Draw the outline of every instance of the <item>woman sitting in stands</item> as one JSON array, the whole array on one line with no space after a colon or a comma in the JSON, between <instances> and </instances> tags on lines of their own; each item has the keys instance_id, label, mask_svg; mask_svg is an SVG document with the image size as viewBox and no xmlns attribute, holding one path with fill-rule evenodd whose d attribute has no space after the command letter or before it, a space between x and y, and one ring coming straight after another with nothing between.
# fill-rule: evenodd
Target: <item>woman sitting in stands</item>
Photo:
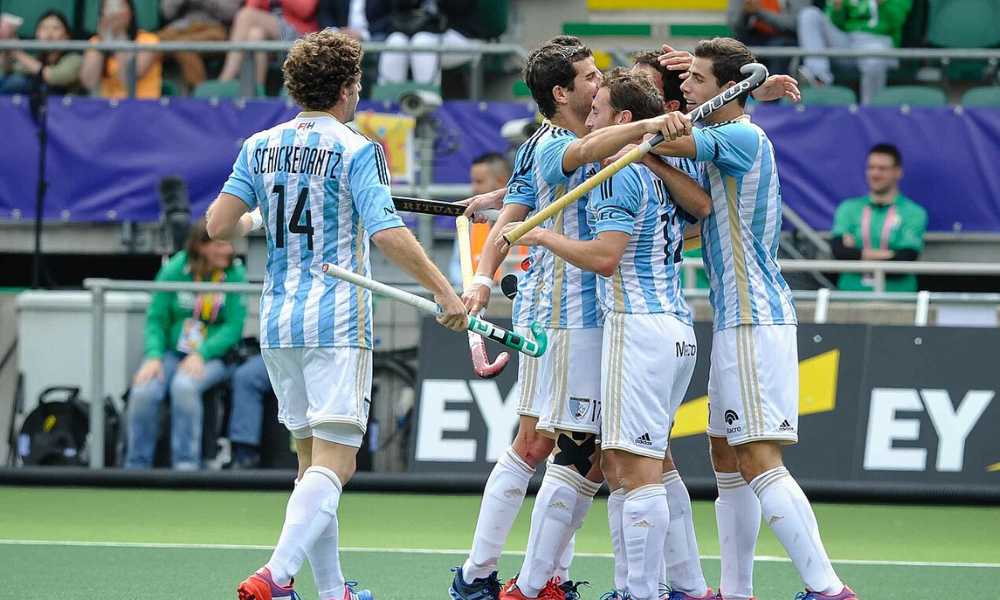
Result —
<instances>
[{"instance_id":1,"label":"woman sitting in stands","mask_svg":"<svg viewBox=\"0 0 1000 600\"><path fill-rule=\"evenodd\" d=\"M95 49L85 51L80 77L83 84L95 95L107 98L128 98L128 66L131 53L122 51L104 53ZM159 39L156 34L137 29L133 0L103 0L101 4L101 16L97 34L90 38L90 42L134 41L140 44L159 44ZM161 93L162 67L160 53L153 51L143 51L135 54L136 98L159 98Z\"/></svg>"},{"instance_id":2,"label":"woman sitting in stands","mask_svg":"<svg viewBox=\"0 0 1000 600\"><path fill-rule=\"evenodd\" d=\"M37 56L20 50L13 50L0 55L0 94L26 94L32 92L39 80L44 81L52 94L61 94L72 93L79 90L79 78L82 61L81 54L58 51L46 51ZM49 10L42 14L36 26L34 36L37 41L64 41L72 38L67 18L58 10Z\"/></svg>"},{"instance_id":3,"label":"woman sitting in stands","mask_svg":"<svg viewBox=\"0 0 1000 600\"><path fill-rule=\"evenodd\" d=\"M134 378L127 409L128 428L125 468L151 468L160 424L159 410L165 398L170 396L171 457L173 469L189 470L200 469L202 455L203 393L228 378L228 370L222 357L241 340L246 311L240 293L157 292L151 295L145 332L145 360ZM229 242L210 240L203 218L193 225L184 249L175 255L157 272L156 281L193 282L245 282L245 271Z\"/></svg>"}]
</instances>

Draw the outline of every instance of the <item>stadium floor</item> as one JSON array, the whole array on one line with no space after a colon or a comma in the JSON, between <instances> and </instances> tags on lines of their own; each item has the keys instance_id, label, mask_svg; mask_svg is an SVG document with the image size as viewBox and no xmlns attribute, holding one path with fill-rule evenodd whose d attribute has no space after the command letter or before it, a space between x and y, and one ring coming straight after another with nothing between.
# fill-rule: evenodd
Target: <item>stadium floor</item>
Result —
<instances>
[{"instance_id":1,"label":"stadium floor","mask_svg":"<svg viewBox=\"0 0 1000 600\"><path fill-rule=\"evenodd\" d=\"M0 487L0 572L3 576L0 598L120 599L235 598L235 584L265 560L280 528L287 495L283 493ZM816 504L816 511L826 546L841 576L867 600L966 599L993 597L1000 572L1000 507ZM480 500L473 496L346 493L339 508L345 573L373 590L379 600L445 600L450 568L461 560L469 540ZM604 501L599 500L577 538L573 577L593 583L583 596L592 600L610 587L611 567ZM801 584L773 535L762 527L755 577L758 600L791 600ZM706 574L711 584L718 581L719 565L713 507L710 502L696 502L694 510ZM518 569L531 514L528 500L516 524L500 567L506 577ZM301 572L297 588L305 599L316 598L310 573Z\"/></svg>"}]
</instances>

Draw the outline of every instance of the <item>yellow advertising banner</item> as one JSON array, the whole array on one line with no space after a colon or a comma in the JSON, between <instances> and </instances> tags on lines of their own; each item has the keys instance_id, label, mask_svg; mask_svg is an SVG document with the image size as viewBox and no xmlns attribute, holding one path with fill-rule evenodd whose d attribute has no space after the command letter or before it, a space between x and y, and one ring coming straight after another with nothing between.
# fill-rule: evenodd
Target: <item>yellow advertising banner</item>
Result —
<instances>
[{"instance_id":1,"label":"yellow advertising banner","mask_svg":"<svg viewBox=\"0 0 1000 600\"><path fill-rule=\"evenodd\" d=\"M415 161L414 156L414 134L416 120L412 117L403 115L378 113L367 111L357 113L354 122L360 132L381 144L388 162L392 182L406 184L414 182Z\"/></svg>"}]
</instances>

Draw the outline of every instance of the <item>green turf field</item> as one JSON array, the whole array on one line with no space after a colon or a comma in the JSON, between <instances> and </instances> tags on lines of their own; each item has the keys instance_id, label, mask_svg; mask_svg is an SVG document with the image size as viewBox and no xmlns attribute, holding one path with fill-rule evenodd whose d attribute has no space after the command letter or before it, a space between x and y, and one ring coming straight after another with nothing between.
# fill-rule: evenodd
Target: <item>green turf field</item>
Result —
<instances>
[{"instance_id":1,"label":"green turf field","mask_svg":"<svg viewBox=\"0 0 1000 600\"><path fill-rule=\"evenodd\" d=\"M221 492L0 487L0 598L95 599L101 600L198 598L232 599L237 582L265 561L280 528L287 494L268 492ZM866 600L995 599L1000 574L1000 508L817 504L816 511L826 546L841 576ZM478 509L477 497L391 494L346 493L341 502L340 518L345 574L372 589L380 600L445 600L450 567L463 560ZM593 582L583 597L593 600L610 587L611 563L604 502L599 500L577 538L573 577ZM759 600L791 600L801 584L774 537L764 527L758 547L755 588ZM707 579L716 584L720 567L712 503L698 502L694 508ZM502 575L511 576L519 568L531 507L526 502L508 545L509 552L501 562ZM300 574L297 588L306 600L317 598L308 570Z\"/></svg>"}]
</instances>

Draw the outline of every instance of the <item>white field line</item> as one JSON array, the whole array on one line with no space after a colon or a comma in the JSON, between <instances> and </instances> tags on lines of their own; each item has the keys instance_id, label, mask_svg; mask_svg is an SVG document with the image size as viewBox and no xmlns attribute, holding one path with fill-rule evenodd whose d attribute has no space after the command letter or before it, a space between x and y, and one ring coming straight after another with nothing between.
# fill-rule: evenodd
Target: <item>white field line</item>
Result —
<instances>
[{"instance_id":1,"label":"white field line","mask_svg":"<svg viewBox=\"0 0 1000 600\"><path fill-rule=\"evenodd\" d=\"M0 539L0 545L85 547L172 549L239 550L271 550L274 546L266 545L232 544L155 543L99 541L45 540ZM1000 563L899 561L885 560L832 559L833 563L855 565L920 567L969 568L982 568L993 569L1000 568ZM341 547L340 552L446 555L466 555L468 549L391 548L361 547ZM789 558L774 556L756 556L754 560L762 562L790 562ZM612 559L611 553L580 553L573 554L578 557ZM719 560L719 556L703 555L702 560ZM504 552L510 555L525 555L520 551Z\"/></svg>"}]
</instances>

